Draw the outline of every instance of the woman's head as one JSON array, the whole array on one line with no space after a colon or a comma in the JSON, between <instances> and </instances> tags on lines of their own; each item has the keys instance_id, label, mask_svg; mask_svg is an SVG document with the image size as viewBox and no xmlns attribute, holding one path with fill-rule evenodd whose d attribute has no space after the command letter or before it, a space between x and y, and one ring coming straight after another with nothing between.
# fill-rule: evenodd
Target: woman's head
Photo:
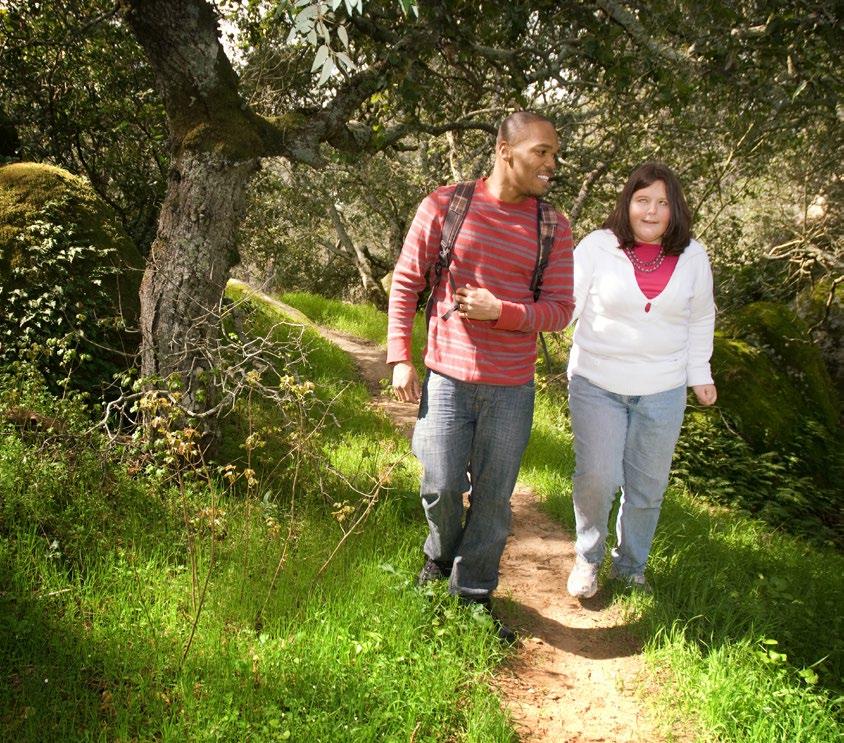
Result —
<instances>
[{"instance_id":1,"label":"woman's head","mask_svg":"<svg viewBox=\"0 0 844 743\"><path fill-rule=\"evenodd\" d=\"M631 248L637 242L661 243L667 255L680 255L690 241L691 215L678 179L670 168L659 162L646 162L634 170L619 196L615 208L602 226L615 232L622 248Z\"/></svg>"}]
</instances>

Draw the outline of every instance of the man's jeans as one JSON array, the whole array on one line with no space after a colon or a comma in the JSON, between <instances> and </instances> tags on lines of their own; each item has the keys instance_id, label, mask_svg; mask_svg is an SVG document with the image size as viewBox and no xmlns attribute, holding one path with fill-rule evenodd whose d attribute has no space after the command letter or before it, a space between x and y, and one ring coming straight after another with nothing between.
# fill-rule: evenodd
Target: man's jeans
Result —
<instances>
[{"instance_id":1,"label":"man's jeans","mask_svg":"<svg viewBox=\"0 0 844 743\"><path fill-rule=\"evenodd\" d=\"M466 383L429 371L424 382L419 413L413 436L413 451L422 464L421 498L429 528L424 550L428 557L441 563L453 563L449 587L451 593L476 598L485 597L497 587L499 563L509 533L511 518L510 500L518 474L521 458L529 438L532 421L535 389L533 382L517 386L506 386ZM470 506L464 517L463 494L470 490Z\"/></svg>"},{"instance_id":2,"label":"man's jeans","mask_svg":"<svg viewBox=\"0 0 844 743\"><path fill-rule=\"evenodd\" d=\"M678 438L686 403L686 387L681 387L651 395L631 396L615 394L594 385L583 377L574 376L569 383L569 404L576 460L573 482L573 496L577 535L575 548L578 555L590 563L601 563L604 557L609 515L618 487L623 488L616 528L618 543L612 554L616 571L623 575L642 574L646 565L668 481L673 452Z\"/></svg>"}]
</instances>

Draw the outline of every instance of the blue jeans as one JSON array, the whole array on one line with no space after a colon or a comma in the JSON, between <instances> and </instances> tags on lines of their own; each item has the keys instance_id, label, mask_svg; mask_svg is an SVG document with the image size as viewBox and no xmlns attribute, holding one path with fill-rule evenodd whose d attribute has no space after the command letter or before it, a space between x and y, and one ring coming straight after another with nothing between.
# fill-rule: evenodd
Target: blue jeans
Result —
<instances>
[{"instance_id":1,"label":"blue jeans","mask_svg":"<svg viewBox=\"0 0 844 743\"><path fill-rule=\"evenodd\" d=\"M612 393L594 385L583 377L574 376L569 383L569 408L575 448L575 471L573 481L573 497L577 536L575 548L578 556L591 563L601 563L604 558L609 516L617 491L621 486L622 492L616 527L617 547L611 552L616 572L622 575L642 574L648 558L669 476L673 452L678 438L686 404L686 387L648 395L629 396Z\"/></svg>"},{"instance_id":2,"label":"blue jeans","mask_svg":"<svg viewBox=\"0 0 844 743\"><path fill-rule=\"evenodd\" d=\"M511 516L510 501L532 424L535 388L533 382L515 387L463 382L429 371L424 381L418 419L413 433L413 451L422 464L423 472L420 493L429 531L424 550L428 558L447 565L452 564L449 587L450 593L476 599L487 597L497 586L500 559L510 530ZM463 496L468 490L470 505L465 514Z\"/></svg>"}]
</instances>

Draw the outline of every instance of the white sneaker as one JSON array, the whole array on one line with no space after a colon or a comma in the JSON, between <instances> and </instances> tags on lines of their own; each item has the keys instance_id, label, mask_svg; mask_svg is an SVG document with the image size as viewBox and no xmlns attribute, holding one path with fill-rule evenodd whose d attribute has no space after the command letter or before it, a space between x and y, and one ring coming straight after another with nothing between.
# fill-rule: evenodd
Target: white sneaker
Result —
<instances>
[{"instance_id":1,"label":"white sneaker","mask_svg":"<svg viewBox=\"0 0 844 743\"><path fill-rule=\"evenodd\" d=\"M596 594L598 589L597 576L600 568L600 564L594 563L590 563L578 556L572 569L567 581L567 590L571 596L579 598L590 598Z\"/></svg>"}]
</instances>

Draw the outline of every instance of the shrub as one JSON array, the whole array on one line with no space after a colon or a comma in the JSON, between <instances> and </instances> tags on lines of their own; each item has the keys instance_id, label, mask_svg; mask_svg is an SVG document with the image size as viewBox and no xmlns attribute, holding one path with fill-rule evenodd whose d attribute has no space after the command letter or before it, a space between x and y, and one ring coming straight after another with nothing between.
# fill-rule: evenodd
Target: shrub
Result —
<instances>
[{"instance_id":1,"label":"shrub","mask_svg":"<svg viewBox=\"0 0 844 743\"><path fill-rule=\"evenodd\" d=\"M131 241L115 223L110 210L83 181L58 168L34 164L15 164L0 168L0 299L5 309L0 321L0 362L26 358L45 372L53 389L66 385L68 381L81 390L99 390L117 371L127 367L137 345L138 334L130 331L138 321L138 294L141 260Z\"/></svg>"}]
</instances>

